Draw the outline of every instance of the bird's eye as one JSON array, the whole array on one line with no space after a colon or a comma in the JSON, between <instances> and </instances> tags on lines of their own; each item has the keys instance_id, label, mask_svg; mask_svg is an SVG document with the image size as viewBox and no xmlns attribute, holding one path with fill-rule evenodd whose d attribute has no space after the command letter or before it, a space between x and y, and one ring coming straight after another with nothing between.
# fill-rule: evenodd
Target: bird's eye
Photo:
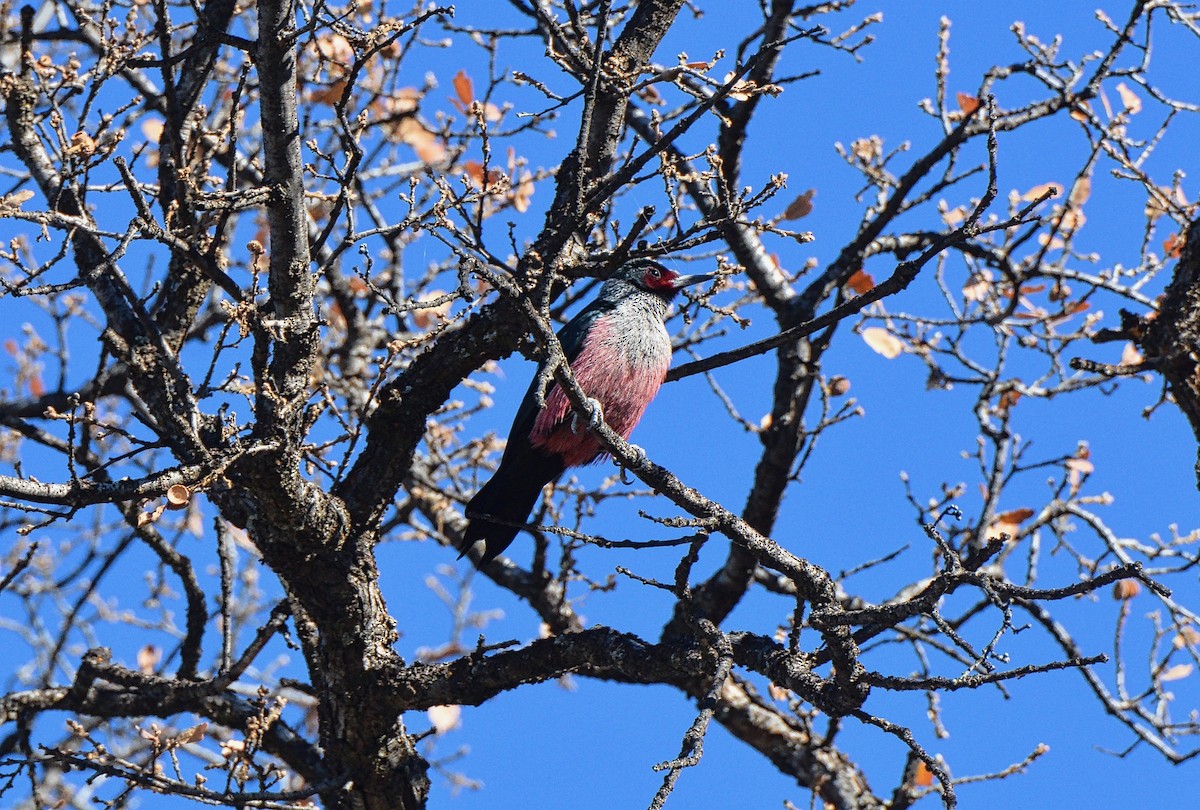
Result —
<instances>
[{"instance_id":1,"label":"bird's eye","mask_svg":"<svg viewBox=\"0 0 1200 810\"><path fill-rule=\"evenodd\" d=\"M658 268L652 268L648 271L648 275L654 278L660 278L662 274L661 270Z\"/></svg>"}]
</instances>

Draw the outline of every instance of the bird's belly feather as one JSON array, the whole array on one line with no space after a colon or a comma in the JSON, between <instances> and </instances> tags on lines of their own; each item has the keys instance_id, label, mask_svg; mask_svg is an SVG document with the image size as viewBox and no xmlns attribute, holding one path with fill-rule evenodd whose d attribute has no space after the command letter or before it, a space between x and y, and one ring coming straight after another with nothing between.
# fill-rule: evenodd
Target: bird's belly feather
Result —
<instances>
[{"instance_id":1,"label":"bird's belly feather","mask_svg":"<svg viewBox=\"0 0 1200 810\"><path fill-rule=\"evenodd\" d=\"M571 366L577 382L588 395L601 403L605 422L626 440L662 384L670 363L670 340L660 320L651 315L649 321L629 323L619 318L598 320L589 333L582 349ZM551 453L561 455L566 466L578 466L598 459L605 454L597 441L581 424L577 432L572 430L570 403L556 384L547 396L545 408L537 415L530 438L534 446Z\"/></svg>"}]
</instances>

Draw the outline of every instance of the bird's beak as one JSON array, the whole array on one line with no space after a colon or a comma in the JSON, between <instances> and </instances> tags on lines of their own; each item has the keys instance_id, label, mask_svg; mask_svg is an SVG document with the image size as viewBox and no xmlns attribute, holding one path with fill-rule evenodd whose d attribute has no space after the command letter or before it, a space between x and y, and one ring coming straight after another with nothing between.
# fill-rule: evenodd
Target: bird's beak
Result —
<instances>
[{"instance_id":1,"label":"bird's beak","mask_svg":"<svg viewBox=\"0 0 1200 810\"><path fill-rule=\"evenodd\" d=\"M680 275L671 280L672 289L677 291L681 289L715 279L719 274L715 272L711 273Z\"/></svg>"}]
</instances>

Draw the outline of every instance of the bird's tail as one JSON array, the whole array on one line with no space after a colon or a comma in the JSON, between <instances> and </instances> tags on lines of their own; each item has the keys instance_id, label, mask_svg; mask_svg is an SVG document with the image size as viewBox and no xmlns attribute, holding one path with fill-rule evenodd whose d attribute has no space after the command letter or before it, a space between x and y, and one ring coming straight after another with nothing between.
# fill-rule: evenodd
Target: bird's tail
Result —
<instances>
[{"instance_id":1,"label":"bird's tail","mask_svg":"<svg viewBox=\"0 0 1200 810\"><path fill-rule=\"evenodd\" d=\"M486 541L480 564L489 562L505 550L525 524L545 484L559 477L565 469L559 457L544 454L531 447L524 452L506 452L496 473L475 495L467 504L466 513L469 523L458 545L460 559L479 540Z\"/></svg>"}]
</instances>

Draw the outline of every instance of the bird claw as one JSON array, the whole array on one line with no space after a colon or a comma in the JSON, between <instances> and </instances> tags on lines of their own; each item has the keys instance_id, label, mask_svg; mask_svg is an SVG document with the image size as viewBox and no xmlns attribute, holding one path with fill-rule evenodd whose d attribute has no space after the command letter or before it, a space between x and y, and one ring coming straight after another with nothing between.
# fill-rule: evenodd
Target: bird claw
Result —
<instances>
[{"instance_id":1,"label":"bird claw","mask_svg":"<svg viewBox=\"0 0 1200 810\"><path fill-rule=\"evenodd\" d=\"M593 430L599 427L603 422L603 409L601 404L597 399L589 397L586 401L587 405L587 414L588 422L581 430L579 416L581 415L577 412L572 414L571 423L571 433L578 434L585 430Z\"/></svg>"},{"instance_id":2,"label":"bird claw","mask_svg":"<svg viewBox=\"0 0 1200 810\"><path fill-rule=\"evenodd\" d=\"M645 452L640 446L633 444L629 445L631 451L635 457L634 465L640 465L648 459ZM627 467L621 465L620 474L620 479L623 484L627 486L633 483L629 476L629 471Z\"/></svg>"}]
</instances>

